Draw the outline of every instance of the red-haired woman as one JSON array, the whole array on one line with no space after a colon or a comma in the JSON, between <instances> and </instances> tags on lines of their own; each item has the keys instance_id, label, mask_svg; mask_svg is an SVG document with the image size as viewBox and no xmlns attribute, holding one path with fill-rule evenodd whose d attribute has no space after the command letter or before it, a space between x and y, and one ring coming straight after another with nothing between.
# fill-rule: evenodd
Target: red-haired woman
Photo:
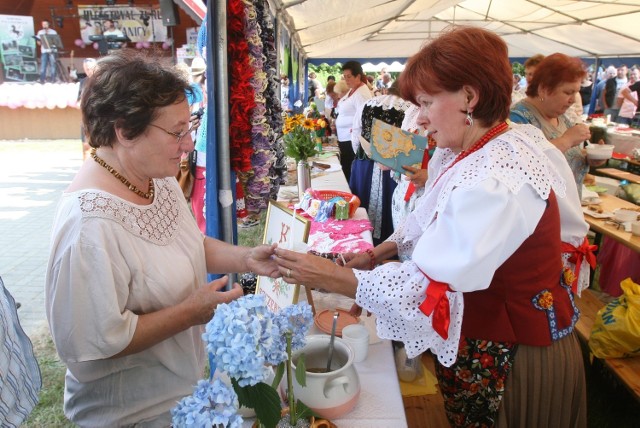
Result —
<instances>
[{"instance_id":1,"label":"red-haired woman","mask_svg":"<svg viewBox=\"0 0 640 428\"><path fill-rule=\"evenodd\" d=\"M564 177L572 175L560 153L552 159L548 154L558 152L533 125L507 125L513 77L506 44L497 35L482 29L462 27L441 35L410 58L399 80L402 97L419 105L418 124L425 126L437 143L423 195L399 229L389 239L369 253L352 257L345 268L318 257L277 249L277 261L284 280L354 296L358 305L376 314L378 335L403 342L410 358L430 348L438 358L437 373L449 419L454 426L573 427L586 426L584 371L581 350L573 329L578 316L569 286L561 281L560 201L565 197ZM407 262L375 265L397 253L411 256Z\"/></svg>"},{"instance_id":2,"label":"red-haired woman","mask_svg":"<svg viewBox=\"0 0 640 428\"><path fill-rule=\"evenodd\" d=\"M510 119L513 123L522 123L531 124L542 130L544 134L559 150L563 152L573 172L576 185L580 194L583 180L589 169L590 164L600 165L605 161L588 161L585 154L579 144L590 138L589 126L582 124L575 124L564 114L574 103L581 86L582 81L586 74L581 60L559 53L555 53L544 58L537 66L526 91L527 97L520 101L511 108Z\"/></svg>"}]
</instances>

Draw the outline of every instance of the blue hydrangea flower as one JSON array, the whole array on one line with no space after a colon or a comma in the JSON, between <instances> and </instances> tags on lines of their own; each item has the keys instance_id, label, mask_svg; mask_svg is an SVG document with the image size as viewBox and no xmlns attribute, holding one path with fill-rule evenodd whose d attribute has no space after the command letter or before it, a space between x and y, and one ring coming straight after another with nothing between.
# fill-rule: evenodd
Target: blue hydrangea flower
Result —
<instances>
[{"instance_id":1,"label":"blue hydrangea flower","mask_svg":"<svg viewBox=\"0 0 640 428\"><path fill-rule=\"evenodd\" d=\"M265 380L269 373L268 369L265 365L265 356L264 349L272 348L274 339L274 332L271 312L266 307L264 295L247 295L228 304L218 305L214 316L206 327L203 339L207 345L207 349L212 356L217 368L227 372L229 376L237 380L240 386L254 385Z\"/></svg>"},{"instance_id":2,"label":"blue hydrangea flower","mask_svg":"<svg viewBox=\"0 0 640 428\"><path fill-rule=\"evenodd\" d=\"M231 428L241 428L243 421L241 416L237 415L237 397L232 388L219 379L216 379L212 382L200 380L193 395L183 398L174 409L171 410L173 426L180 427L208 428L214 426L219 426Z\"/></svg>"},{"instance_id":3,"label":"blue hydrangea flower","mask_svg":"<svg viewBox=\"0 0 640 428\"><path fill-rule=\"evenodd\" d=\"M313 318L311 306L305 303L287 306L274 315L273 322L277 329L273 346L264 352L267 356L267 361L271 364L276 365L287 359L286 348L286 333L292 333L292 352L302 348L306 342L305 338L311 326Z\"/></svg>"}]
</instances>

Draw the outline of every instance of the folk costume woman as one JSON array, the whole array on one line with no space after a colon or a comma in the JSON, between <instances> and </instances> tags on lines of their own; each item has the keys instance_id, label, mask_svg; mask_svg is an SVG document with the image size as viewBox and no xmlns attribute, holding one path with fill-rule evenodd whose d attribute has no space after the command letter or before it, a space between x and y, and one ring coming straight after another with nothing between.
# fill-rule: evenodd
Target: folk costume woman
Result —
<instances>
[{"instance_id":1,"label":"folk costume woman","mask_svg":"<svg viewBox=\"0 0 640 428\"><path fill-rule=\"evenodd\" d=\"M424 193L399 230L391 237L399 254L411 254L411 260L374 266L389 254L369 252L371 271L340 267L320 258L277 249L277 262L286 282L301 283L355 297L357 304L375 314L379 336L404 342L409 358L429 349L437 356L437 375L443 393L447 415L452 426L556 426L573 427L586 426L585 382L581 350L573 328L578 316L569 285L562 281L559 198L564 198L566 182L545 153L545 136L532 126L510 128L506 121L509 112L512 78L506 44L497 35L482 29L459 27L431 42L409 60L399 82L402 95L420 106L419 123L426 127L437 143Z\"/></svg>"}]
</instances>

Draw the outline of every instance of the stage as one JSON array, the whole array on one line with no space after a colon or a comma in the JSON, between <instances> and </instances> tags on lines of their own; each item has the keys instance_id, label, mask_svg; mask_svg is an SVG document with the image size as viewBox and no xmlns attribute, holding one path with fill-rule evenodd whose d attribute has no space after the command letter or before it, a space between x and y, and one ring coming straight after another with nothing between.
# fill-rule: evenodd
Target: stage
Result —
<instances>
[{"instance_id":1,"label":"stage","mask_svg":"<svg viewBox=\"0 0 640 428\"><path fill-rule=\"evenodd\" d=\"M0 85L0 140L17 139L57 139L80 138L80 130L81 116L77 99L79 83L59 83L55 84L25 83L5 83Z\"/></svg>"}]
</instances>

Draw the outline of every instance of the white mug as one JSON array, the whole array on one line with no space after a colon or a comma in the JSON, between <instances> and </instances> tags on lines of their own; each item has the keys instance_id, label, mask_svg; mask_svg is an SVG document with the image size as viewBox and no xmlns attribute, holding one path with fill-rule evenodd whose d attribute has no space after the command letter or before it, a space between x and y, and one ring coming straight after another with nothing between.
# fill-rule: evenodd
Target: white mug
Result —
<instances>
[{"instance_id":1,"label":"white mug","mask_svg":"<svg viewBox=\"0 0 640 428\"><path fill-rule=\"evenodd\" d=\"M347 326L342 329L342 339L351 347L354 352L354 362L360 362L365 360L368 354L369 340L369 333L367 327L361 324L353 324Z\"/></svg>"}]
</instances>

